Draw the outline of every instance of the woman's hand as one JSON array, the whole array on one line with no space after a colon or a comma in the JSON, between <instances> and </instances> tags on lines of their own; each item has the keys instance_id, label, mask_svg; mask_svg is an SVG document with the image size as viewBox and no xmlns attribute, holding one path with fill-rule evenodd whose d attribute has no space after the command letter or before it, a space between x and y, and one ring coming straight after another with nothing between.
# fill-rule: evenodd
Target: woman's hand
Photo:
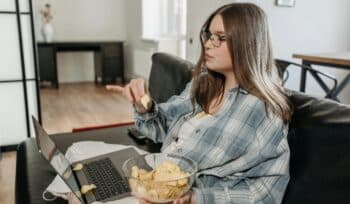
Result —
<instances>
[{"instance_id":1,"label":"woman's hand","mask_svg":"<svg viewBox=\"0 0 350 204\"><path fill-rule=\"evenodd\" d=\"M195 197L193 192L191 191L190 191L184 195L180 198L177 199L173 201L173 204L193 204L197 203L195 201ZM153 203L148 201L141 199L139 200L139 204L151 204Z\"/></svg>"},{"instance_id":2,"label":"woman's hand","mask_svg":"<svg viewBox=\"0 0 350 204\"><path fill-rule=\"evenodd\" d=\"M125 98L131 103L135 106L136 111L142 114L148 111L142 104L141 102L141 98L148 92L145 83L144 79L140 78L136 79L132 79L129 84L128 84L124 87L119 86L115 85L107 85L105 89L115 91L121 93L122 93Z\"/></svg>"}]
</instances>

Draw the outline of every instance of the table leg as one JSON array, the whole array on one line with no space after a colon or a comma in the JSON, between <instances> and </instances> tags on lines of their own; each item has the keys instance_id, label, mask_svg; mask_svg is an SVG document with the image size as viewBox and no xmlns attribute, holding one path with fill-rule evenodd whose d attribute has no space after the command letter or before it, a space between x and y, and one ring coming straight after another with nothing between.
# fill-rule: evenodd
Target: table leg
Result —
<instances>
[{"instance_id":1,"label":"table leg","mask_svg":"<svg viewBox=\"0 0 350 204\"><path fill-rule=\"evenodd\" d=\"M331 96L335 98L345 87L349 82L350 84L350 74L348 74L345 78L339 85L335 90L333 96Z\"/></svg>"},{"instance_id":2,"label":"table leg","mask_svg":"<svg viewBox=\"0 0 350 204\"><path fill-rule=\"evenodd\" d=\"M54 69L55 75L54 82L53 82L56 89L60 88L59 87L58 74L57 66L58 68L57 59L57 49L55 48L53 49L53 53L54 57L53 55L54 61Z\"/></svg>"},{"instance_id":3,"label":"table leg","mask_svg":"<svg viewBox=\"0 0 350 204\"><path fill-rule=\"evenodd\" d=\"M300 92L305 92L306 83L307 71L306 69L301 69L301 73L300 84ZM302 64L305 65L309 66L311 65L307 63L303 60L302 59Z\"/></svg>"},{"instance_id":4,"label":"table leg","mask_svg":"<svg viewBox=\"0 0 350 204\"><path fill-rule=\"evenodd\" d=\"M336 97L335 93L334 95L336 89L335 88L333 95L331 92L330 94L330 89L326 84L319 76L318 74L314 72L310 72L314 78L325 92L327 93L326 98L328 98L338 101L340 100Z\"/></svg>"}]
</instances>

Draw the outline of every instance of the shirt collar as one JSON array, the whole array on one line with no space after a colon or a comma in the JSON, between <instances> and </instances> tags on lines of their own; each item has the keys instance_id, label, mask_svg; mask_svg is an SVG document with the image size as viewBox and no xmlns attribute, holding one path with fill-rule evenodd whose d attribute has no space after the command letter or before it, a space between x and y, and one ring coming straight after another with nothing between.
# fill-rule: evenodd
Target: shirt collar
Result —
<instances>
[{"instance_id":1,"label":"shirt collar","mask_svg":"<svg viewBox=\"0 0 350 204\"><path fill-rule=\"evenodd\" d=\"M238 85L234 87L228 90L230 91L227 92L232 93L233 93L237 91L238 89L240 93L247 95L249 92L241 87L241 86Z\"/></svg>"}]
</instances>

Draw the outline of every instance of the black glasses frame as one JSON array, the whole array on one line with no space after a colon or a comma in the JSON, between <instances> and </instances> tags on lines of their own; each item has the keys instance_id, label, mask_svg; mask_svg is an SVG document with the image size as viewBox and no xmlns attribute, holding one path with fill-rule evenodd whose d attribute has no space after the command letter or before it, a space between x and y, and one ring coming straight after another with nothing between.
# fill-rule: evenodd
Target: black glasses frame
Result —
<instances>
[{"instance_id":1,"label":"black glasses frame","mask_svg":"<svg viewBox=\"0 0 350 204\"><path fill-rule=\"evenodd\" d=\"M222 42L227 40L227 36L228 37L232 36L229 34L223 34L225 35L212 33L210 31L206 30L205 30L201 32L201 40L204 45L208 40L210 40L214 47L220 47Z\"/></svg>"}]
</instances>

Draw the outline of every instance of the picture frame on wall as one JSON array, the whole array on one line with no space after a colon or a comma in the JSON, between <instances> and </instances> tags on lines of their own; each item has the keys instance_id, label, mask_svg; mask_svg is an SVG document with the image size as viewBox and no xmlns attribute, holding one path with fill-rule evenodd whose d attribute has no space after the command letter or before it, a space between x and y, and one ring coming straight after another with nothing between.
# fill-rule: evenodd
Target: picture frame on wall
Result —
<instances>
[{"instance_id":1,"label":"picture frame on wall","mask_svg":"<svg viewBox=\"0 0 350 204\"><path fill-rule=\"evenodd\" d=\"M276 4L277 6L286 7L294 7L295 5L295 1L297 0L276 0Z\"/></svg>"}]
</instances>

